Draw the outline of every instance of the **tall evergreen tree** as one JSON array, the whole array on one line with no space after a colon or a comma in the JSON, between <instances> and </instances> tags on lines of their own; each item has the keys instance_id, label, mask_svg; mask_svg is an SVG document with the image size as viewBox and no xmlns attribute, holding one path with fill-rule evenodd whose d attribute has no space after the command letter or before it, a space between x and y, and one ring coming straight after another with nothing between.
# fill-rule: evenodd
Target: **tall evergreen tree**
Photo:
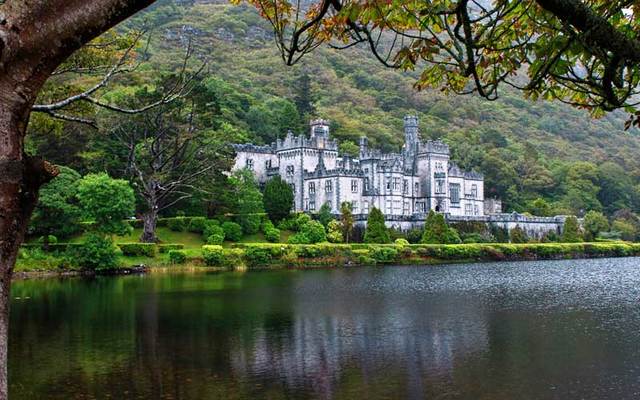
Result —
<instances>
[{"instance_id":1,"label":"tall evergreen tree","mask_svg":"<svg viewBox=\"0 0 640 400\"><path fill-rule=\"evenodd\" d=\"M265 186L263 197L264 205L265 210L271 220L276 223L287 217L293 207L294 196L291 188L289 184L282 180L280 176L276 176L268 181Z\"/></svg>"},{"instance_id":2,"label":"tall evergreen tree","mask_svg":"<svg viewBox=\"0 0 640 400\"><path fill-rule=\"evenodd\" d=\"M577 218L574 216L569 216L565 221L563 229L562 240L564 242L581 242L582 238L580 234L580 230Z\"/></svg>"},{"instance_id":3,"label":"tall evergreen tree","mask_svg":"<svg viewBox=\"0 0 640 400\"><path fill-rule=\"evenodd\" d=\"M342 235L345 243L349 243L352 235L354 222L351 203L347 202L343 202L341 205L341 215L340 222L342 229Z\"/></svg>"},{"instance_id":4,"label":"tall evergreen tree","mask_svg":"<svg viewBox=\"0 0 640 400\"><path fill-rule=\"evenodd\" d=\"M456 230L447 225L443 215L430 210L430 211L425 222L425 227L421 242L428 244L437 244L460 243L460 238Z\"/></svg>"},{"instance_id":5,"label":"tall evergreen tree","mask_svg":"<svg viewBox=\"0 0 640 400\"><path fill-rule=\"evenodd\" d=\"M370 211L367 221L367 226L365 231L364 240L365 243L391 243L391 239L387 228L385 224L384 216L381 211L377 207L373 207Z\"/></svg>"},{"instance_id":6,"label":"tall evergreen tree","mask_svg":"<svg viewBox=\"0 0 640 400\"><path fill-rule=\"evenodd\" d=\"M310 78L306 70L303 70L296 81L295 90L294 101L301 119L302 126L306 125L315 113L315 109L313 105L313 98Z\"/></svg>"}]
</instances>

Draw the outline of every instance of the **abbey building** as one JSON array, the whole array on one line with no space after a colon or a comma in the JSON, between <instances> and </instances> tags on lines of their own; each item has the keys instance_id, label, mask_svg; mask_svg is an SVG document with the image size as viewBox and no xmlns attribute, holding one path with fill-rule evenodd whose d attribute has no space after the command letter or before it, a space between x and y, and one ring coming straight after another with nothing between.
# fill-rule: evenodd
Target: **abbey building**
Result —
<instances>
[{"instance_id":1,"label":"abbey building","mask_svg":"<svg viewBox=\"0 0 640 400\"><path fill-rule=\"evenodd\" d=\"M259 183L263 183L277 174L290 184L294 192L294 207L296 211L317 212L323 204L329 204L333 213L338 214L342 202L351 202L353 214L366 216L373 206L379 208L387 219L423 218L430 209L453 216L484 216L484 177L478 172L464 171L451 161L449 146L440 141L420 141L417 117L407 115L404 119L404 131L405 143L400 153L384 153L368 148L367 138L361 138L358 159L338 153L338 143L330 138L328 121L322 120L311 121L309 135L294 136L290 131L285 138L266 146L243 144L233 146L237 153L234 169L248 168L253 171Z\"/></svg>"}]
</instances>

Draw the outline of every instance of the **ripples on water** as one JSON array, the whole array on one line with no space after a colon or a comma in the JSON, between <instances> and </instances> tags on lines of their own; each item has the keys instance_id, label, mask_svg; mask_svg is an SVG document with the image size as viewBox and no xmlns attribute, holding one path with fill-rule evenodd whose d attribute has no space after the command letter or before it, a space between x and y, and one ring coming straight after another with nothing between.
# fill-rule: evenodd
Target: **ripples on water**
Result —
<instances>
[{"instance_id":1,"label":"ripples on water","mask_svg":"<svg viewBox=\"0 0 640 400\"><path fill-rule=\"evenodd\" d=\"M10 354L10 379L12 399L60 398L233 399L269 398L368 399L640 399L640 259L614 259L454 265L431 267L400 267L187 275L157 275L87 280L78 279L16 282L13 293Z\"/></svg>"}]
</instances>

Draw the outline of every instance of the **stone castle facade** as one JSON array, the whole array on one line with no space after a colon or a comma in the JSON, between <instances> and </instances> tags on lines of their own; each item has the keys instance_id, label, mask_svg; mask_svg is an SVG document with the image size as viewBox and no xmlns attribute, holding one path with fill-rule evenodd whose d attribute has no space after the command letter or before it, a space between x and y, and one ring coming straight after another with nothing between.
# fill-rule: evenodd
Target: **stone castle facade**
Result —
<instances>
[{"instance_id":1,"label":"stone castle facade","mask_svg":"<svg viewBox=\"0 0 640 400\"><path fill-rule=\"evenodd\" d=\"M292 186L294 194L294 211L317 212L323 204L328 204L334 214L338 214L342 202L350 202L354 215L367 215L373 207L379 208L387 219L422 219L431 210L453 216L473 216L480 217L485 214L484 181L482 174L471 171L464 171L451 161L449 146L440 141L422 141L419 136L417 117L407 115L404 119L404 145L400 153L385 153L369 148L366 137L360 139L359 158L339 154L337 141L330 138L329 123L324 120L311 121L309 138L304 135L296 136L290 131L283 139L266 146L243 144L233 146L237 153L234 169L248 168L253 171L259 183L263 183L277 174ZM494 212L496 207L491 202L491 207Z\"/></svg>"}]
</instances>

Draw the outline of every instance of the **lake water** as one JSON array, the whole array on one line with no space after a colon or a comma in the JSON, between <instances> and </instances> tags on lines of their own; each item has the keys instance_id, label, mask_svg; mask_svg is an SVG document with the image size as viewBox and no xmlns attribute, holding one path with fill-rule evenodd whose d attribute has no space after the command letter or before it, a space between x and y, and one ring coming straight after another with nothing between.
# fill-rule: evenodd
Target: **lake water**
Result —
<instances>
[{"instance_id":1,"label":"lake water","mask_svg":"<svg viewBox=\"0 0 640 400\"><path fill-rule=\"evenodd\" d=\"M399 267L209 274L155 274L140 276L33 280L14 283L10 335L10 393L12 399L503 399L640 399L640 258L452 265L423 267Z\"/></svg>"}]
</instances>

